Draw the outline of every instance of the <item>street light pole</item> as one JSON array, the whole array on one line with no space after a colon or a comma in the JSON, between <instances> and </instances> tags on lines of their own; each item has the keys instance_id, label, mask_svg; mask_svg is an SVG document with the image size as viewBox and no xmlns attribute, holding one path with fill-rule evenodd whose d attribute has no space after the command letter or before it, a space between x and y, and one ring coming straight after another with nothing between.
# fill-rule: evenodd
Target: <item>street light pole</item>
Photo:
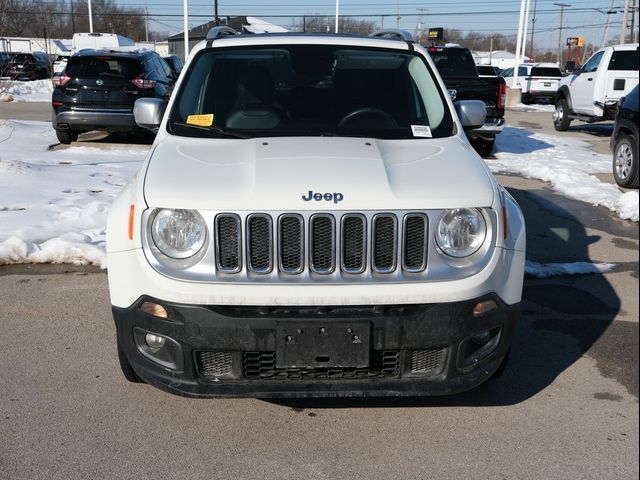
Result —
<instances>
[{"instance_id":1,"label":"street light pole","mask_svg":"<svg viewBox=\"0 0 640 480\"><path fill-rule=\"evenodd\" d=\"M184 41L184 52L185 57L184 59L186 63L189 53L189 36L188 19L189 15L188 10L188 0L183 0L183 23L184 33L183 37Z\"/></svg>"},{"instance_id":2,"label":"street light pole","mask_svg":"<svg viewBox=\"0 0 640 480\"><path fill-rule=\"evenodd\" d=\"M92 9L91 0L88 0L88 7L89 25L89 33L93 33L92 11Z\"/></svg>"},{"instance_id":3,"label":"street light pole","mask_svg":"<svg viewBox=\"0 0 640 480\"><path fill-rule=\"evenodd\" d=\"M562 3L553 3L561 8L560 13L560 18L558 46L558 65L561 66L562 64L562 41L563 19L563 13L565 7L570 7L572 4Z\"/></svg>"},{"instance_id":4,"label":"street light pole","mask_svg":"<svg viewBox=\"0 0 640 480\"><path fill-rule=\"evenodd\" d=\"M335 22L335 33L337 34L339 31L339 0L336 0Z\"/></svg>"},{"instance_id":5,"label":"street light pole","mask_svg":"<svg viewBox=\"0 0 640 480\"><path fill-rule=\"evenodd\" d=\"M513 74L511 88L516 88L518 80L518 73L520 60L519 57L521 50L522 39L522 35L524 20L525 6L526 0L521 0L518 31L517 35L515 55L514 72Z\"/></svg>"}]
</instances>

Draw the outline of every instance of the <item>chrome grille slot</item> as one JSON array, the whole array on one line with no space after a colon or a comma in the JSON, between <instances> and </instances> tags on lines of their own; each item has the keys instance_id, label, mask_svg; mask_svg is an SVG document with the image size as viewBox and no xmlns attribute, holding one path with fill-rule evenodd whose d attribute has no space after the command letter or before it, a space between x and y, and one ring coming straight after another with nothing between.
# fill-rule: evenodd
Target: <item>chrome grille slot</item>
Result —
<instances>
[{"instance_id":1,"label":"chrome grille slot","mask_svg":"<svg viewBox=\"0 0 640 480\"><path fill-rule=\"evenodd\" d=\"M427 220L425 215L421 214L409 214L404 217L403 240L403 269L409 272L421 272L426 268L427 258Z\"/></svg>"},{"instance_id":2,"label":"chrome grille slot","mask_svg":"<svg viewBox=\"0 0 640 480\"><path fill-rule=\"evenodd\" d=\"M372 228L372 266L375 271L381 273L388 273L392 272L396 269L397 235L397 228L396 217L391 214L379 214L374 217Z\"/></svg>"},{"instance_id":3,"label":"chrome grille slot","mask_svg":"<svg viewBox=\"0 0 640 480\"><path fill-rule=\"evenodd\" d=\"M278 232L279 252L279 267L282 272L292 274L302 273L304 263L304 221L302 217L298 215L288 214L280 216Z\"/></svg>"},{"instance_id":4,"label":"chrome grille slot","mask_svg":"<svg viewBox=\"0 0 640 480\"><path fill-rule=\"evenodd\" d=\"M341 248L342 270L348 273L362 273L366 265L366 221L364 216L356 214L347 214L342 217L341 240Z\"/></svg>"},{"instance_id":5,"label":"chrome grille slot","mask_svg":"<svg viewBox=\"0 0 640 480\"><path fill-rule=\"evenodd\" d=\"M273 239L271 217L264 214L251 214L247 220L247 256L248 264L247 266L249 270L258 273L269 273L272 269L273 262L272 255L272 237Z\"/></svg>"},{"instance_id":6,"label":"chrome grille slot","mask_svg":"<svg viewBox=\"0 0 640 480\"><path fill-rule=\"evenodd\" d=\"M335 268L335 221L333 216L326 214L316 214L311 217L310 226L310 250L311 270L316 273L327 274L332 273Z\"/></svg>"},{"instance_id":7,"label":"chrome grille slot","mask_svg":"<svg viewBox=\"0 0 640 480\"><path fill-rule=\"evenodd\" d=\"M216 260L217 268L227 273L236 273L240 271L241 267L241 222L239 216L232 214L221 214L216 217Z\"/></svg>"}]
</instances>

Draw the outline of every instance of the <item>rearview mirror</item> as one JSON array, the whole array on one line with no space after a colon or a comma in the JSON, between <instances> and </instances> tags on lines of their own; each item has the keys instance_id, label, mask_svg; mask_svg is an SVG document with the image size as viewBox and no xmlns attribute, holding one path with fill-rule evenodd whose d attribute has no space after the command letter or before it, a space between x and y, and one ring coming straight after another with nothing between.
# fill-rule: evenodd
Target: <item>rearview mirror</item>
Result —
<instances>
[{"instance_id":1,"label":"rearview mirror","mask_svg":"<svg viewBox=\"0 0 640 480\"><path fill-rule=\"evenodd\" d=\"M157 133L165 111L167 104L166 100L155 98L143 98L136 100L133 111L136 124L141 127Z\"/></svg>"},{"instance_id":2,"label":"rearview mirror","mask_svg":"<svg viewBox=\"0 0 640 480\"><path fill-rule=\"evenodd\" d=\"M462 100L454 102L454 106L460 120L464 129L470 130L471 129L476 129L482 127L485 121L486 113L486 107L483 101L477 100Z\"/></svg>"}]
</instances>

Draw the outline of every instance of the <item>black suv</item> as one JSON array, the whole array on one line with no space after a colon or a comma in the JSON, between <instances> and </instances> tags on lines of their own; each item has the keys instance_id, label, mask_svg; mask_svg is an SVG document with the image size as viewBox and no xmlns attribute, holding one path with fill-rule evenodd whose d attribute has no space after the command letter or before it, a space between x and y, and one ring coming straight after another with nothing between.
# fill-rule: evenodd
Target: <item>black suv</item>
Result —
<instances>
[{"instance_id":1,"label":"black suv","mask_svg":"<svg viewBox=\"0 0 640 480\"><path fill-rule=\"evenodd\" d=\"M151 97L167 99L170 95L175 79L170 67L155 51L135 51L95 50L85 49L70 57L65 70L60 75L56 75L53 80L55 86L52 97L53 117L52 121L59 141L66 144L76 140L79 133L95 130L105 130L110 132L135 130L136 126L133 114L134 103L138 98Z\"/></svg>"},{"instance_id":2,"label":"black suv","mask_svg":"<svg viewBox=\"0 0 640 480\"><path fill-rule=\"evenodd\" d=\"M30 53L10 53L7 75L13 80L33 80L51 78L51 62L49 56L44 52L32 52Z\"/></svg>"},{"instance_id":3,"label":"black suv","mask_svg":"<svg viewBox=\"0 0 640 480\"><path fill-rule=\"evenodd\" d=\"M626 97L622 97L618 103L617 111L615 119L614 131L610 141L611 148L613 152L613 175L618 185L624 188L639 188L639 180L638 150L639 142L639 124L640 120L639 109L639 86L636 86Z\"/></svg>"}]
</instances>

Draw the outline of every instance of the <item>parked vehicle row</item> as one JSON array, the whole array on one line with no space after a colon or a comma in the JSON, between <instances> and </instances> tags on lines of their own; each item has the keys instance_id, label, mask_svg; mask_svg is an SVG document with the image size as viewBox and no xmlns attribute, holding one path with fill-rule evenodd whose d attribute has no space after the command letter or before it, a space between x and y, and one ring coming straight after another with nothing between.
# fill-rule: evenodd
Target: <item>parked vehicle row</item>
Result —
<instances>
[{"instance_id":1,"label":"parked vehicle row","mask_svg":"<svg viewBox=\"0 0 640 480\"><path fill-rule=\"evenodd\" d=\"M35 51L33 52L20 53L10 52L0 52L0 77L7 77L13 80L27 81L32 80L51 78L52 66L49 56L45 52Z\"/></svg>"},{"instance_id":2,"label":"parked vehicle row","mask_svg":"<svg viewBox=\"0 0 640 480\"><path fill-rule=\"evenodd\" d=\"M85 49L70 58L64 71L53 79L55 87L52 96L53 117L52 121L59 141L66 144L76 140L79 133L94 130L104 130L110 132L134 130L136 126L133 115L134 104L137 99L148 97L168 99L170 95L177 77L166 61L156 52L145 50L99 50Z\"/></svg>"},{"instance_id":3,"label":"parked vehicle row","mask_svg":"<svg viewBox=\"0 0 640 480\"><path fill-rule=\"evenodd\" d=\"M516 86L520 88L522 93L522 103L526 104L543 102L544 103L552 103L563 76L561 70L556 64L550 63L527 63L519 65L518 70L518 79ZM514 68L510 68L501 73L508 85L512 85L514 76Z\"/></svg>"},{"instance_id":4,"label":"parked vehicle row","mask_svg":"<svg viewBox=\"0 0 640 480\"><path fill-rule=\"evenodd\" d=\"M484 125L480 128L467 131L467 135L472 146L483 157L489 156L494 149L496 136L503 130L505 121L504 116L505 112L506 86L504 78L494 76L479 76L473 57L469 49L459 46L445 45L447 46L434 46L427 49L453 100L480 100L486 105L486 116Z\"/></svg>"}]
</instances>

